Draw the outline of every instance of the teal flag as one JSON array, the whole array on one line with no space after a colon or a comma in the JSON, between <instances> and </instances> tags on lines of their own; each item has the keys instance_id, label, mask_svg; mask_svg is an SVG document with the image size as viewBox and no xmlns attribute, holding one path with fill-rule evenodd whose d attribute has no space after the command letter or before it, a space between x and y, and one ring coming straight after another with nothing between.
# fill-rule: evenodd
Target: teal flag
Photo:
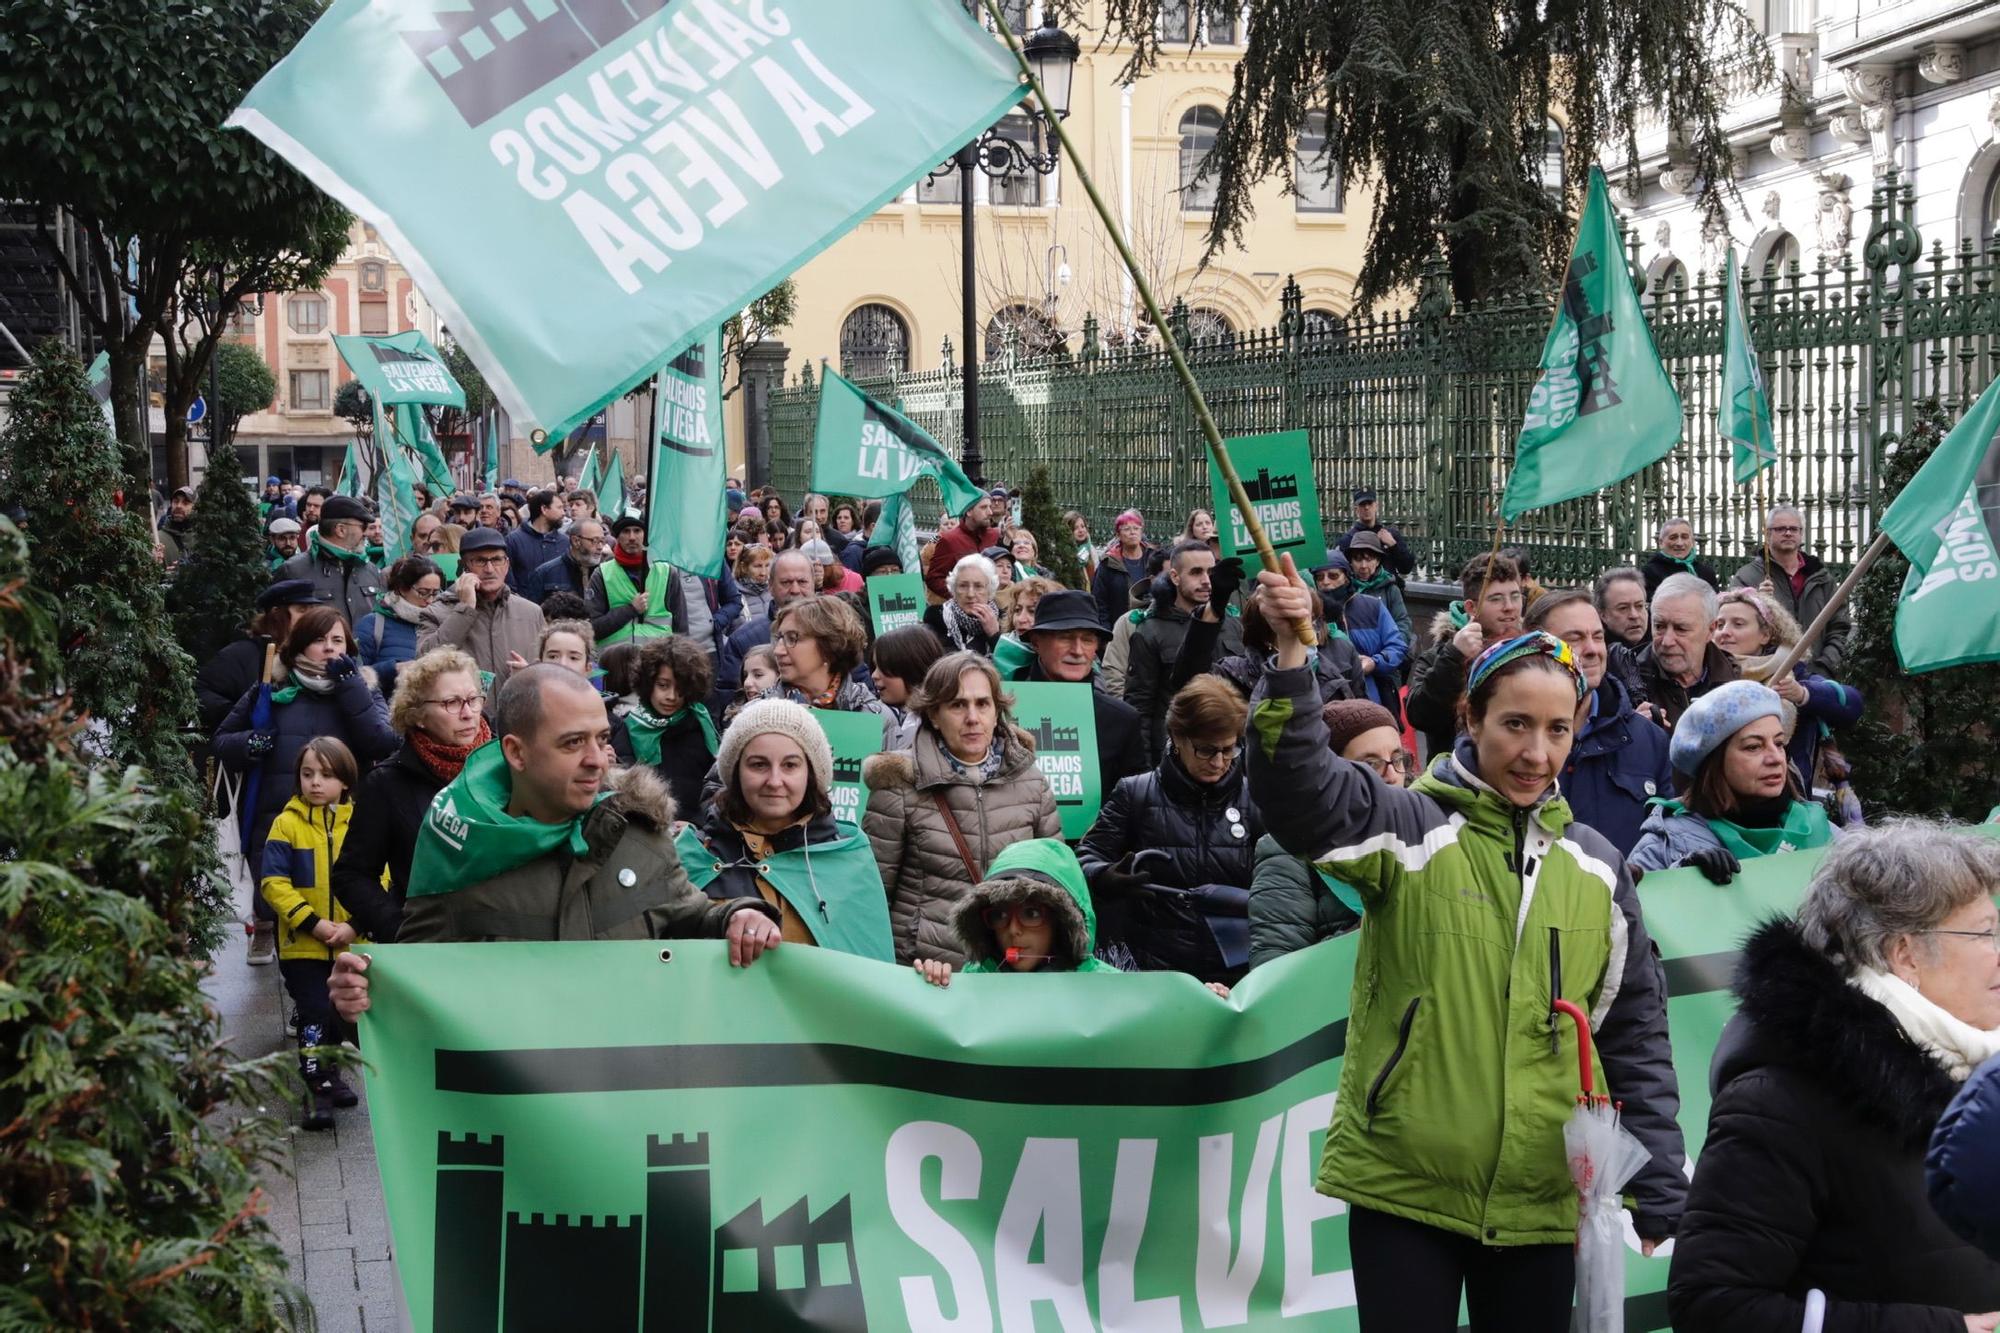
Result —
<instances>
[{"instance_id":1,"label":"teal flag","mask_svg":"<svg viewBox=\"0 0 2000 1333\"><path fill-rule=\"evenodd\" d=\"M1095 710L1090 683L1011 681L1007 690L1016 696L1015 721L1035 739L1035 763L1051 788L1062 823L1062 838L1073 841L1081 839L1096 820L1103 799Z\"/></svg>"},{"instance_id":2,"label":"teal flag","mask_svg":"<svg viewBox=\"0 0 2000 1333\"><path fill-rule=\"evenodd\" d=\"M608 449L608 460L600 475L596 489L600 514L606 516L607 521L614 520L623 513L625 506L625 486L622 456L614 445Z\"/></svg>"},{"instance_id":3,"label":"teal flag","mask_svg":"<svg viewBox=\"0 0 2000 1333\"><path fill-rule=\"evenodd\" d=\"M873 712L853 712L813 709L812 713L826 734L833 753L833 814L836 819L858 826L867 801L867 794L861 775L863 761L882 748L882 718Z\"/></svg>"},{"instance_id":4,"label":"teal flag","mask_svg":"<svg viewBox=\"0 0 2000 1333\"><path fill-rule=\"evenodd\" d=\"M414 493L412 476L405 449L386 425L383 406L379 401L374 405L375 439L385 462L374 477L374 504L383 528L386 562L391 563L409 553L412 530L418 509ZM393 409L398 413L411 412L421 416L421 408L411 405Z\"/></svg>"},{"instance_id":5,"label":"teal flag","mask_svg":"<svg viewBox=\"0 0 2000 1333\"><path fill-rule=\"evenodd\" d=\"M1666 456L1682 435L1681 401L1658 357L1629 274L1619 230L1602 171L1593 166L1582 217L1556 314L1543 348L1540 377L1531 391L1512 471L1500 507L1507 522L1528 511L1603 490Z\"/></svg>"},{"instance_id":6,"label":"teal flag","mask_svg":"<svg viewBox=\"0 0 2000 1333\"><path fill-rule=\"evenodd\" d=\"M960 5L931 0L873 0L867 5L736 0L335 0L292 52L262 78L230 118L375 227L476 363L518 427L540 426L556 438L663 367L701 332L734 315L999 119L1024 93L1014 60Z\"/></svg>"},{"instance_id":7,"label":"teal flag","mask_svg":"<svg viewBox=\"0 0 2000 1333\"><path fill-rule=\"evenodd\" d=\"M1758 472L1778 461L1772 433L1772 416L1762 367L1750 335L1735 252L1732 247L1727 254L1724 307L1724 339L1721 372L1721 401L1718 413L1718 434L1732 443L1733 474L1736 484L1748 483Z\"/></svg>"},{"instance_id":8,"label":"teal flag","mask_svg":"<svg viewBox=\"0 0 2000 1333\"><path fill-rule=\"evenodd\" d=\"M722 417L722 336L719 326L705 334L660 371L655 384L655 442L653 463L647 481L647 532L650 557L708 577L720 577L729 522L726 493L726 459Z\"/></svg>"},{"instance_id":9,"label":"teal flag","mask_svg":"<svg viewBox=\"0 0 2000 1333\"><path fill-rule=\"evenodd\" d=\"M111 388L108 351L100 351L89 365L87 372L88 385L92 397L98 404L107 426L112 430L112 443L116 443L116 430L115 415L111 400Z\"/></svg>"},{"instance_id":10,"label":"teal flag","mask_svg":"<svg viewBox=\"0 0 2000 1333\"><path fill-rule=\"evenodd\" d=\"M918 572L920 565L920 547L917 539L914 516L914 507L906 492L885 497L878 519L867 544L895 549L905 571Z\"/></svg>"},{"instance_id":11,"label":"teal flag","mask_svg":"<svg viewBox=\"0 0 2000 1333\"><path fill-rule=\"evenodd\" d=\"M913 570L907 573L870 575L865 582L875 636L879 637L895 629L921 624L927 601L921 575Z\"/></svg>"},{"instance_id":12,"label":"teal flag","mask_svg":"<svg viewBox=\"0 0 2000 1333\"><path fill-rule=\"evenodd\" d=\"M596 493L599 481L598 471L597 444L593 443L590 447L584 462L577 475L577 489L590 491Z\"/></svg>"},{"instance_id":13,"label":"teal flag","mask_svg":"<svg viewBox=\"0 0 2000 1333\"><path fill-rule=\"evenodd\" d=\"M934 478L942 491L947 514L959 515L984 494L938 442L900 412L872 398L842 376L828 368L821 381L813 446L812 491L827 494L882 498L901 495L922 475Z\"/></svg>"},{"instance_id":14,"label":"teal flag","mask_svg":"<svg viewBox=\"0 0 2000 1333\"><path fill-rule=\"evenodd\" d=\"M457 487L446 460L432 432L423 406L413 402L396 404L390 418L396 441L409 451L421 470L424 482L434 496L453 494Z\"/></svg>"},{"instance_id":15,"label":"teal flag","mask_svg":"<svg viewBox=\"0 0 2000 1333\"><path fill-rule=\"evenodd\" d=\"M386 404L414 403L464 408L466 394L449 371L437 349L417 330L393 335L335 335L334 342L341 357L373 400Z\"/></svg>"},{"instance_id":16,"label":"teal flag","mask_svg":"<svg viewBox=\"0 0 2000 1333\"><path fill-rule=\"evenodd\" d=\"M1904 670L1915 673L1964 664L2000 660L2000 533L2000 381L1993 382L1942 442L1882 515L1881 528L1912 562L1894 620L1894 642Z\"/></svg>"},{"instance_id":17,"label":"teal flag","mask_svg":"<svg viewBox=\"0 0 2000 1333\"><path fill-rule=\"evenodd\" d=\"M358 440L350 440L347 444L336 492L354 498L360 498L364 491L363 474L365 470L362 448Z\"/></svg>"},{"instance_id":18,"label":"teal flag","mask_svg":"<svg viewBox=\"0 0 2000 1333\"><path fill-rule=\"evenodd\" d=\"M497 494L500 482L499 443L490 413L482 423L481 434L484 449L483 460L483 491Z\"/></svg>"},{"instance_id":19,"label":"teal flag","mask_svg":"<svg viewBox=\"0 0 2000 1333\"><path fill-rule=\"evenodd\" d=\"M722 941L358 946L372 957L361 1042L376 1152L406 1306L415 1328L937 1329L1355 1329L1347 1206L1314 1190L1341 1064L1358 935L1348 934L1257 968L1223 1001L1183 974L960 975L940 990L903 968L825 949L784 945L747 968L730 969ZM1708 1066L1733 1003L1725 989L1743 939L1769 914L1791 911L1819 852L1755 859L1724 893L1689 870L1647 876L1645 917L1664 959L1686 1147L1697 1162L1709 1115ZM1625 1328L1666 1330L1669 1255L1644 1258L1627 1228Z\"/></svg>"},{"instance_id":20,"label":"teal flag","mask_svg":"<svg viewBox=\"0 0 2000 1333\"><path fill-rule=\"evenodd\" d=\"M1249 500L1271 544L1278 553L1292 552L1298 565L1309 569L1323 558L1326 546L1315 484L1309 432L1298 430L1229 439L1226 443ZM1240 510L1233 502L1210 449L1210 475L1212 499L1224 556L1255 555L1255 547Z\"/></svg>"}]
</instances>

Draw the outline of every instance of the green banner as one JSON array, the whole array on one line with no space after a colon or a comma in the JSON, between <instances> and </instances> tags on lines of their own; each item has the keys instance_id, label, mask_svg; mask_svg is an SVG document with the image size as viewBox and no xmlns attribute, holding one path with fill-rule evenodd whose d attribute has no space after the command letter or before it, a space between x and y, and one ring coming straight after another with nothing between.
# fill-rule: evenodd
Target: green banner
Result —
<instances>
[{"instance_id":1,"label":"green banner","mask_svg":"<svg viewBox=\"0 0 2000 1333\"><path fill-rule=\"evenodd\" d=\"M895 629L922 623L927 602L921 574L913 572L903 574L870 576L866 581L868 603L876 637Z\"/></svg>"},{"instance_id":2,"label":"green banner","mask_svg":"<svg viewBox=\"0 0 2000 1333\"><path fill-rule=\"evenodd\" d=\"M858 826L867 801L867 792L862 782L862 766L865 759L882 749L882 718L873 712L849 712L813 709L813 714L827 735L832 750L834 781L831 795L836 819Z\"/></svg>"},{"instance_id":3,"label":"green banner","mask_svg":"<svg viewBox=\"0 0 2000 1333\"><path fill-rule=\"evenodd\" d=\"M828 368L821 381L812 452L812 491L823 494L878 498L903 495L920 476L934 477L942 493L946 512L958 516L984 494L943 447L922 428L891 407L873 399L845 378Z\"/></svg>"},{"instance_id":4,"label":"green banner","mask_svg":"<svg viewBox=\"0 0 2000 1333\"><path fill-rule=\"evenodd\" d=\"M917 572L920 568L920 549L916 535L913 506L907 493L886 496L876 525L868 540L868 546L882 546L895 550L905 571Z\"/></svg>"},{"instance_id":5,"label":"green banner","mask_svg":"<svg viewBox=\"0 0 2000 1333\"><path fill-rule=\"evenodd\" d=\"M576 489L589 491L595 494L598 487L598 445L593 442L576 477Z\"/></svg>"},{"instance_id":6,"label":"green banner","mask_svg":"<svg viewBox=\"0 0 2000 1333\"><path fill-rule=\"evenodd\" d=\"M722 336L719 328L710 331L661 370L655 383L655 445L653 466L647 479L647 527L649 556L706 577L720 577L730 517L726 497L726 465L722 413Z\"/></svg>"},{"instance_id":7,"label":"green banner","mask_svg":"<svg viewBox=\"0 0 2000 1333\"><path fill-rule=\"evenodd\" d=\"M1912 562L1894 618L1894 643L1903 668L1912 673L2000 659L2000 381L1994 381L1954 427L1884 513L1880 526Z\"/></svg>"},{"instance_id":8,"label":"green banner","mask_svg":"<svg viewBox=\"0 0 2000 1333\"><path fill-rule=\"evenodd\" d=\"M1230 456L1265 533L1277 553L1292 552L1300 569L1318 564L1326 549L1313 470L1309 433L1302 429L1226 440ZM1210 475L1212 499L1224 556L1255 555L1255 548L1240 510L1234 505L1210 449Z\"/></svg>"},{"instance_id":9,"label":"green banner","mask_svg":"<svg viewBox=\"0 0 2000 1333\"><path fill-rule=\"evenodd\" d=\"M1727 252L1724 305L1725 322L1718 434L1732 443L1733 479L1738 484L1748 483L1758 472L1778 461L1772 430L1772 418L1763 371L1750 334L1734 247Z\"/></svg>"},{"instance_id":10,"label":"green banner","mask_svg":"<svg viewBox=\"0 0 2000 1333\"><path fill-rule=\"evenodd\" d=\"M1506 522L1526 512L1605 489L1666 456L1680 438L1683 423L1680 399L1656 352L1627 266L1625 249L1602 170L1593 165L1583 213L1556 312L1540 357L1541 374L1530 394L1513 468L1500 507Z\"/></svg>"},{"instance_id":11,"label":"green banner","mask_svg":"<svg viewBox=\"0 0 2000 1333\"><path fill-rule=\"evenodd\" d=\"M960 976L941 991L904 969L819 949L785 946L746 969L730 969L721 942L370 946L372 1005L362 1022L370 1111L401 1278L415 1329L575 1328L814 1329L1355 1327L1345 1205L1313 1190L1339 1072L1357 936L1349 935L1257 969L1223 1002L1183 975ZM1733 1004L1725 989L1740 941L1766 916L1793 906L1817 852L1754 861L1727 889L1686 871L1647 876L1645 914L1663 955L1688 1151L1698 1154L1708 1115L1707 1065ZM1669 1248L1646 1260L1627 1226L1628 1330L1665 1329Z\"/></svg>"},{"instance_id":12,"label":"green banner","mask_svg":"<svg viewBox=\"0 0 2000 1333\"><path fill-rule=\"evenodd\" d=\"M464 408L465 392L446 367L438 350L417 330L390 335L335 335L333 340L340 355L371 398L384 404L414 403Z\"/></svg>"},{"instance_id":13,"label":"green banner","mask_svg":"<svg viewBox=\"0 0 2000 1333\"><path fill-rule=\"evenodd\" d=\"M294 50L255 86L227 123L253 133L315 183L374 225L480 369L519 429L540 425L556 438L656 372L703 331L734 315L999 119L1023 95L1014 61L959 5L930 0L871 0L864 17L852 5L736 0L335 0Z\"/></svg>"},{"instance_id":14,"label":"green banner","mask_svg":"<svg viewBox=\"0 0 2000 1333\"><path fill-rule=\"evenodd\" d=\"M1103 798L1091 684L1055 682L1009 682L1007 689L1016 698L1015 721L1034 738L1036 763L1053 792L1062 824L1062 838L1073 842L1082 838L1097 818Z\"/></svg>"},{"instance_id":15,"label":"green banner","mask_svg":"<svg viewBox=\"0 0 2000 1333\"><path fill-rule=\"evenodd\" d=\"M413 477L406 453L398 438L388 427L383 406L378 401L373 408L375 435L384 463L374 478L374 506L383 528L386 563L391 563L409 553L412 532L418 509L415 499ZM392 409L397 413L421 414L421 408L413 405ZM351 445L348 463L358 461Z\"/></svg>"},{"instance_id":16,"label":"green banner","mask_svg":"<svg viewBox=\"0 0 2000 1333\"><path fill-rule=\"evenodd\" d=\"M433 497L453 494L457 489L457 484L433 433L423 406L415 403L401 403L394 406L390 420L394 430L394 437L418 463Z\"/></svg>"},{"instance_id":17,"label":"green banner","mask_svg":"<svg viewBox=\"0 0 2000 1333\"><path fill-rule=\"evenodd\" d=\"M363 462L363 449L358 440L351 439L347 443L341 471L336 488L336 493L359 499L364 491L363 475L365 470Z\"/></svg>"}]
</instances>

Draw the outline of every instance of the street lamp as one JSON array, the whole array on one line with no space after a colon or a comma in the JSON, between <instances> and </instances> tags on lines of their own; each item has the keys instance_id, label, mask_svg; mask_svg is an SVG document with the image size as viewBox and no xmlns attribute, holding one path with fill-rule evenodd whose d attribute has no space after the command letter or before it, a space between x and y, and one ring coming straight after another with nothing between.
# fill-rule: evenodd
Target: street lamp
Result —
<instances>
[{"instance_id":1,"label":"street lamp","mask_svg":"<svg viewBox=\"0 0 2000 1333\"><path fill-rule=\"evenodd\" d=\"M975 295L975 224L973 174L975 168L995 181L1033 173L1044 177L1056 170L1060 147L1047 123L1067 118L1075 65L1081 51L1078 42L1063 30L1045 21L1023 44L1024 54L1047 96L1047 104L1025 113L1036 132L1032 144L1007 134L997 124L960 149L949 162L930 174L931 181L958 172L962 240L961 269L962 301L963 467L973 481L984 484L983 462L978 433L978 326Z\"/></svg>"}]
</instances>

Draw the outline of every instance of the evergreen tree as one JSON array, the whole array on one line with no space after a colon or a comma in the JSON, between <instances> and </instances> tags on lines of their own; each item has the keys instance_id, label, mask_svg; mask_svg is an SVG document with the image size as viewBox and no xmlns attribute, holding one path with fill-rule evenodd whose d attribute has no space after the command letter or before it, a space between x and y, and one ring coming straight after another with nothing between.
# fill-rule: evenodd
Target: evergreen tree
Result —
<instances>
[{"instance_id":1,"label":"evergreen tree","mask_svg":"<svg viewBox=\"0 0 2000 1333\"><path fill-rule=\"evenodd\" d=\"M152 788L137 769L93 768L77 746L88 724L61 689L56 617L33 593L33 565L19 529L0 518L0 837L8 871L0 880L0 1055L10 1071L0 1085L0 1318L10 1329L271 1329L297 1324L304 1300L287 1279L283 1251L262 1219L257 1168L276 1154L279 1136L273 1119L236 1110L274 1102L288 1056L237 1064L220 1045L219 1017L200 991L202 964L178 946L177 929L150 904L185 902L184 882L204 875L209 836L199 811L182 790Z\"/></svg>"},{"instance_id":2,"label":"evergreen tree","mask_svg":"<svg viewBox=\"0 0 2000 1333\"><path fill-rule=\"evenodd\" d=\"M1893 642L1895 612L1911 564L1893 543L1862 578L1854 597L1855 648L1844 674L1867 690L1867 707L1862 723L1840 742L1854 769L1854 785L1870 815L1894 813L1979 821L1994 807L1997 789L1992 720L2000 716L2000 679L1991 665L1967 665L1914 675L1903 673ZM1955 419L1934 398L1914 406L1910 430L1882 467L1883 506L1892 502L1950 431Z\"/></svg>"},{"instance_id":3,"label":"evergreen tree","mask_svg":"<svg viewBox=\"0 0 2000 1333\"><path fill-rule=\"evenodd\" d=\"M220 402L211 406L219 444L233 444L238 427L243 417L263 411L272 404L276 393L275 373L250 345L232 341L222 343L217 351Z\"/></svg>"},{"instance_id":4,"label":"evergreen tree","mask_svg":"<svg viewBox=\"0 0 2000 1333\"><path fill-rule=\"evenodd\" d=\"M193 772L181 734L195 719L191 662L171 635L146 509L126 502L118 454L99 408L89 392L83 363L54 339L43 343L13 392L8 425L0 435L0 452L12 490L26 513L30 538L29 587L56 609L63 683L77 708L103 725L93 732L93 744L119 763L143 765L162 783L192 788Z\"/></svg>"},{"instance_id":5,"label":"evergreen tree","mask_svg":"<svg viewBox=\"0 0 2000 1333\"><path fill-rule=\"evenodd\" d=\"M1022 524L1035 538L1039 563L1067 588L1082 588L1084 584L1081 568L1076 557L1075 544L1055 497L1049 469L1045 464L1036 464L1030 472L1022 494Z\"/></svg>"},{"instance_id":6,"label":"evergreen tree","mask_svg":"<svg viewBox=\"0 0 2000 1333\"><path fill-rule=\"evenodd\" d=\"M235 638L252 616L256 597L269 581L265 539L257 501L242 483L233 446L223 445L212 455L197 495L189 555L184 559L168 595L176 639L194 662L205 662Z\"/></svg>"}]
</instances>

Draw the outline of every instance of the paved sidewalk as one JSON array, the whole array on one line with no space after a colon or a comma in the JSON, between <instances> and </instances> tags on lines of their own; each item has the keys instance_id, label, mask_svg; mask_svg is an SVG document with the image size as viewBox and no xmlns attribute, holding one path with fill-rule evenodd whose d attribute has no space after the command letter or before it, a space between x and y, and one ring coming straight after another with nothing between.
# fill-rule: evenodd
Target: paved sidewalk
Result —
<instances>
[{"instance_id":1,"label":"paved sidewalk","mask_svg":"<svg viewBox=\"0 0 2000 1333\"><path fill-rule=\"evenodd\" d=\"M389 1255L390 1242L366 1103L338 1112L335 1130L311 1133L297 1128L303 1090L294 1070L285 1087L292 1100L283 1108L272 1108L290 1129L286 1174L273 1174L263 1182L270 1201L269 1220L287 1252L292 1275L311 1297L322 1333L393 1333L401 1326ZM253 1058L277 1050L295 1051L295 1041L287 1026L288 1007L278 966L248 967L247 936L237 930L219 953L204 988L222 1016L224 1037L239 1058ZM358 1071L348 1080L358 1093L362 1091Z\"/></svg>"}]
</instances>

